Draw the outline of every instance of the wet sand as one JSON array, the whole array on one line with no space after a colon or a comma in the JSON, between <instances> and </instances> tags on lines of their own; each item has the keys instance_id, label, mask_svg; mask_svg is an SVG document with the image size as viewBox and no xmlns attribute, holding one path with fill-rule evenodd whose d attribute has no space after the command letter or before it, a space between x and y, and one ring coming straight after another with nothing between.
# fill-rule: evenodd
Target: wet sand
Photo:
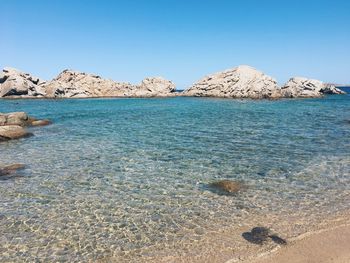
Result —
<instances>
[{"instance_id":1,"label":"wet sand","mask_svg":"<svg viewBox=\"0 0 350 263\"><path fill-rule=\"evenodd\" d=\"M328 229L303 235L290 242L287 246L281 248L267 255L258 258L254 260L250 259L241 262L260 263L320 263L350 263L350 224L347 225L338 226Z\"/></svg>"}]
</instances>

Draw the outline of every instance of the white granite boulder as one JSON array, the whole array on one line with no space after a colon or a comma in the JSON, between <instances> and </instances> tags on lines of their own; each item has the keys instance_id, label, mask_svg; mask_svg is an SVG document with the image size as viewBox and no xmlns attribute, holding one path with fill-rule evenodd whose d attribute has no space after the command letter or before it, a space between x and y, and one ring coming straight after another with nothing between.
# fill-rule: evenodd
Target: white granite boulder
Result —
<instances>
[{"instance_id":1,"label":"white granite boulder","mask_svg":"<svg viewBox=\"0 0 350 263\"><path fill-rule=\"evenodd\" d=\"M47 97L58 98L60 97L65 98L75 98L98 97L141 97L162 96L166 96L175 90L175 86L172 82L159 77L157 78L147 78L139 85L133 85L129 83L119 82L101 78L100 76L69 70L65 70L57 76L58 77L47 83L45 86Z\"/></svg>"},{"instance_id":2,"label":"white granite boulder","mask_svg":"<svg viewBox=\"0 0 350 263\"><path fill-rule=\"evenodd\" d=\"M184 95L189 96L217 97L238 98L250 98L254 99L271 98L278 98L282 96L276 80L269 76L249 66L238 66L238 67L221 72L216 73L205 77L193 85L188 89L184 91Z\"/></svg>"},{"instance_id":3,"label":"white granite boulder","mask_svg":"<svg viewBox=\"0 0 350 263\"><path fill-rule=\"evenodd\" d=\"M22 72L16 69L7 67L3 69L2 73L0 75L0 97L45 97L45 90L42 86L44 83L44 81L27 73Z\"/></svg>"},{"instance_id":4,"label":"white granite boulder","mask_svg":"<svg viewBox=\"0 0 350 263\"><path fill-rule=\"evenodd\" d=\"M130 83L121 83L106 79L103 79L99 76L76 71L68 70L64 70L54 79L46 84L45 86L47 93L47 97L60 98L75 98L98 97L114 97L125 96L133 87Z\"/></svg>"},{"instance_id":5,"label":"white granite boulder","mask_svg":"<svg viewBox=\"0 0 350 263\"><path fill-rule=\"evenodd\" d=\"M146 78L130 92L129 96L132 97L163 97L170 96L174 95L176 88L174 83L161 77L152 77L150 78Z\"/></svg>"},{"instance_id":6,"label":"white granite boulder","mask_svg":"<svg viewBox=\"0 0 350 263\"><path fill-rule=\"evenodd\" d=\"M26 129L21 126L15 125L6 125L4 126L0 126L0 141L4 141L22 138L24 137L28 137L32 135L32 133L28 132Z\"/></svg>"},{"instance_id":7,"label":"white granite boulder","mask_svg":"<svg viewBox=\"0 0 350 263\"><path fill-rule=\"evenodd\" d=\"M313 79L309 79L301 77L292 78L281 88L282 96L288 98L305 98L320 97L326 94L344 94L344 92L337 88L333 85L325 84L321 81Z\"/></svg>"}]
</instances>

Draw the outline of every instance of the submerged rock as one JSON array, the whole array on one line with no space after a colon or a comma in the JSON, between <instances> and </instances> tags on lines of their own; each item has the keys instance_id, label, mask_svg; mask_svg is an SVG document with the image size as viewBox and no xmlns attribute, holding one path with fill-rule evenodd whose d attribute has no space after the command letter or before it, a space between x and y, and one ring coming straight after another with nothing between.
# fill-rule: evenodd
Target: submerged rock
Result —
<instances>
[{"instance_id":1,"label":"submerged rock","mask_svg":"<svg viewBox=\"0 0 350 263\"><path fill-rule=\"evenodd\" d=\"M11 171L15 171L20 170L25 168L25 165L24 164L16 163L14 164L8 165L1 168L3 170Z\"/></svg>"},{"instance_id":2,"label":"submerged rock","mask_svg":"<svg viewBox=\"0 0 350 263\"><path fill-rule=\"evenodd\" d=\"M31 126L44 126L52 124L53 123L49 120L45 119L46 120L34 120L31 122Z\"/></svg>"},{"instance_id":3,"label":"submerged rock","mask_svg":"<svg viewBox=\"0 0 350 263\"><path fill-rule=\"evenodd\" d=\"M291 78L281 89L282 96L288 98L304 98L321 97L326 94L344 94L346 93L337 88L333 85L325 84L322 81L300 77Z\"/></svg>"},{"instance_id":4,"label":"submerged rock","mask_svg":"<svg viewBox=\"0 0 350 263\"><path fill-rule=\"evenodd\" d=\"M243 187L243 186L240 182L228 180L223 180L215 182L214 182L208 185L211 187L217 190L228 193L236 193L242 189Z\"/></svg>"},{"instance_id":5,"label":"submerged rock","mask_svg":"<svg viewBox=\"0 0 350 263\"><path fill-rule=\"evenodd\" d=\"M184 91L184 95L189 96L225 97L228 98L250 98L254 99L271 98L277 98L281 97L281 92L276 80L269 76L249 66L238 66L238 67L221 72L216 73L205 77L193 85L188 89Z\"/></svg>"},{"instance_id":6,"label":"submerged rock","mask_svg":"<svg viewBox=\"0 0 350 263\"><path fill-rule=\"evenodd\" d=\"M265 227L253 227L250 232L244 232L242 235L243 238L249 242L255 244L262 245L268 241L270 237L270 239L277 244L282 245L286 245L287 241L276 234L271 234L271 230Z\"/></svg>"},{"instance_id":7,"label":"submerged rock","mask_svg":"<svg viewBox=\"0 0 350 263\"><path fill-rule=\"evenodd\" d=\"M22 126L14 125L10 125L6 126L0 126L0 141L4 141L9 140L22 138L32 136L33 134L29 132L24 128Z\"/></svg>"},{"instance_id":8,"label":"submerged rock","mask_svg":"<svg viewBox=\"0 0 350 263\"><path fill-rule=\"evenodd\" d=\"M277 244L282 245L287 245L287 241L284 239L275 234L273 235L269 235L269 236L272 240L274 242Z\"/></svg>"},{"instance_id":9,"label":"submerged rock","mask_svg":"<svg viewBox=\"0 0 350 263\"><path fill-rule=\"evenodd\" d=\"M25 168L25 165L23 164L14 164L10 165L4 166L2 168L0 165L0 176L7 176L5 177L11 176L17 172L19 170L21 170Z\"/></svg>"},{"instance_id":10,"label":"submerged rock","mask_svg":"<svg viewBox=\"0 0 350 263\"><path fill-rule=\"evenodd\" d=\"M265 243L268 239L270 231L268 228L262 227L254 227L250 232L246 232L242 234L243 238L252 243L255 244L261 245Z\"/></svg>"},{"instance_id":11,"label":"submerged rock","mask_svg":"<svg viewBox=\"0 0 350 263\"><path fill-rule=\"evenodd\" d=\"M5 141L15 139L32 136L33 134L27 131L24 127L29 126L42 126L47 125L52 123L48 120L37 120L34 118L30 117L24 112L14 112L12 113L0 113L0 141Z\"/></svg>"},{"instance_id":12,"label":"submerged rock","mask_svg":"<svg viewBox=\"0 0 350 263\"><path fill-rule=\"evenodd\" d=\"M13 112L11 113L0 113L0 126L7 126L11 125L24 126L22 127L29 126L42 126L47 125L53 123L49 120L38 120L34 118L27 115L27 113L23 112Z\"/></svg>"}]
</instances>

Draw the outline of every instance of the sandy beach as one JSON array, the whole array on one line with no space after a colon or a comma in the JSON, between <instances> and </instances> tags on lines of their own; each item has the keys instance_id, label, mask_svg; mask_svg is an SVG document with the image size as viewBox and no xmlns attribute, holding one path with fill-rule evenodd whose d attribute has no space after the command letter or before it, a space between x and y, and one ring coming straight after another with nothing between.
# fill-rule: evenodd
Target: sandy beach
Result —
<instances>
[{"instance_id":1,"label":"sandy beach","mask_svg":"<svg viewBox=\"0 0 350 263\"><path fill-rule=\"evenodd\" d=\"M287 246L279 249L272 253L265 255L254 260L250 259L242 262L261 263L331 263L346 263L350 262L350 224L347 224L316 232L303 235L290 242Z\"/></svg>"}]
</instances>

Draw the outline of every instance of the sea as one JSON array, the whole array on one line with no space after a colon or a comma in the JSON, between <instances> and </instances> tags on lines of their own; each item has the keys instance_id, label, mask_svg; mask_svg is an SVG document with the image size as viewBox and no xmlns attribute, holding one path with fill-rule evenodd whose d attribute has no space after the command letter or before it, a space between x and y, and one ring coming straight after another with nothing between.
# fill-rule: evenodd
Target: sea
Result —
<instances>
[{"instance_id":1,"label":"sea","mask_svg":"<svg viewBox=\"0 0 350 263\"><path fill-rule=\"evenodd\" d=\"M335 95L315 99L251 100L177 97L173 98L134 98L31 100L0 100L0 112L24 111L33 117L53 120L53 125L29 128L34 137L0 143L0 165L22 163L26 168L12 177L0 178L0 262L219 262L253 255L275 248L278 244L270 243L263 245L250 244L241 234L257 226L267 227L288 241L321 225L327 219L334 219L350 209L350 95ZM240 182L244 187L236 194L221 194L209 187L212 182L226 179Z\"/></svg>"}]
</instances>

